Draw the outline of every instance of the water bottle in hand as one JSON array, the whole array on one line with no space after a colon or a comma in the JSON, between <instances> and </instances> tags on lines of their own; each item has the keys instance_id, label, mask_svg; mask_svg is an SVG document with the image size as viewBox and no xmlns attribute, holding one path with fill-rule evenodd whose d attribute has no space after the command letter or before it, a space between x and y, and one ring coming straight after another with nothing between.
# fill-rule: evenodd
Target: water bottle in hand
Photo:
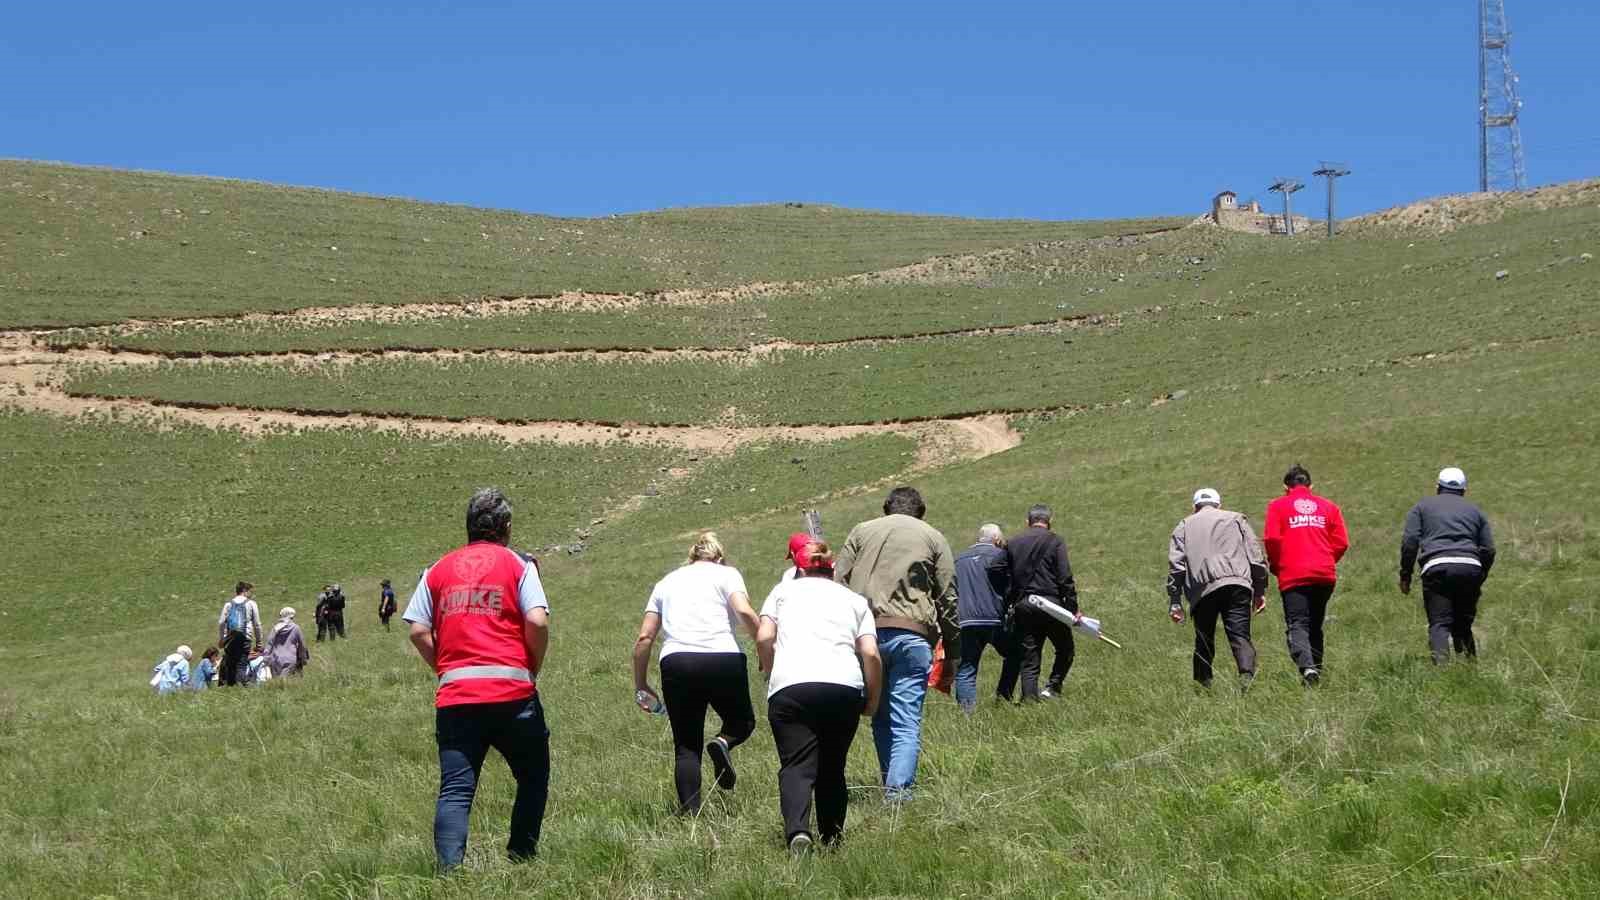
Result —
<instances>
[{"instance_id":1,"label":"water bottle in hand","mask_svg":"<svg viewBox=\"0 0 1600 900\"><path fill-rule=\"evenodd\" d=\"M654 693L644 689L638 689L635 694L636 703L641 709L650 714L660 716L666 713L665 706Z\"/></svg>"}]
</instances>

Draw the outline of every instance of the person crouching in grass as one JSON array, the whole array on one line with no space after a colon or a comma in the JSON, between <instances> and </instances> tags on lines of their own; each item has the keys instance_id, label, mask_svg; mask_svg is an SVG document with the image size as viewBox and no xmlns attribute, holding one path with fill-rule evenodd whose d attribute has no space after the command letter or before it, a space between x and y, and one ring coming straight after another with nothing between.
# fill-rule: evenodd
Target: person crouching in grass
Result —
<instances>
[{"instance_id":1,"label":"person crouching in grass","mask_svg":"<svg viewBox=\"0 0 1600 900\"><path fill-rule=\"evenodd\" d=\"M785 838L791 853L800 854L812 847L810 824L814 794L818 836L824 845L836 844L842 836L849 801L844 766L861 717L871 718L877 711L883 683L875 620L864 597L833 581L833 556L825 542L815 542L795 554L795 564L802 577L777 583L762 606L757 644L761 670L769 674L768 715L780 758L779 787Z\"/></svg>"}]
</instances>

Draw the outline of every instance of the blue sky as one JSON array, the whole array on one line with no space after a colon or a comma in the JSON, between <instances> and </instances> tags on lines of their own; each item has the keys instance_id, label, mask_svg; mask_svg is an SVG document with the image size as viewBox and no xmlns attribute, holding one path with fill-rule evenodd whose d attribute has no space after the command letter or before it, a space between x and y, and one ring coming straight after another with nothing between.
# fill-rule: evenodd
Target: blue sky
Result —
<instances>
[{"instance_id":1,"label":"blue sky","mask_svg":"<svg viewBox=\"0 0 1600 900\"><path fill-rule=\"evenodd\" d=\"M1201 211L1221 187L1270 200L1264 187L1281 174L1308 181L1297 208L1322 216L1322 192L1309 174L1319 159L1348 161L1355 174L1341 182L1342 214L1476 188L1476 0L1328 1L1211 0L861 3L808 2L328 3L16 3L0 34L0 156L234 177L558 214L591 215L665 207L797 200L859 207L983 216L1094 218ZM1533 184L1600 175L1600 82L1593 43L1600 34L1600 4L1589 0L1507 0L1524 100L1523 136Z\"/></svg>"}]
</instances>

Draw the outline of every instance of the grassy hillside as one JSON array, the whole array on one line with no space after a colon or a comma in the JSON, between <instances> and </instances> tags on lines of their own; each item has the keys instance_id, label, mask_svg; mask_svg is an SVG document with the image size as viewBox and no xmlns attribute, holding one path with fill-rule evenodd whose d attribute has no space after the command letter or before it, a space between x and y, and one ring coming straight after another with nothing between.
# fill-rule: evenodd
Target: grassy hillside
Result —
<instances>
[{"instance_id":1,"label":"grassy hillside","mask_svg":"<svg viewBox=\"0 0 1600 900\"><path fill-rule=\"evenodd\" d=\"M867 342L711 362L695 357L631 360L601 358L432 360L371 358L285 368L281 360L85 370L67 386L76 393L240 406L519 419L693 424L717 419L730 406L750 424L846 423L1141 401L1179 390L1226 389L1251 378L1295 379L1333 367L1361 369L1415 355L1464 350L1481 344L1596 335L1600 264L1582 262L1572 248L1600 245L1600 210L1578 207L1467 229L1426 242L1368 239L1301 245L1236 235L1211 242L1210 256L1193 256L1197 241L1183 234L1142 244L1168 253L1126 248L1125 271L1088 279L1118 290L1084 297L1084 276L1071 277L1058 317L1091 309L1108 319L1093 327L1020 334L945 335L889 344ZM985 309L988 284L954 282L935 295L877 304L946 328L951 310ZM823 323L844 317L863 297L834 300L790 299ZM774 321L773 337L802 341L809 335L798 309ZM1044 314L1037 302L1016 318L997 316L999 325ZM792 394L797 382L818 387L801 398ZM715 323L721 310L713 306L696 312ZM1006 275L1016 280L1030 269L1019 266ZM996 372L1024 373L1026 378L991 377ZM517 318L537 324L542 313Z\"/></svg>"},{"instance_id":2,"label":"grassy hillside","mask_svg":"<svg viewBox=\"0 0 1600 900\"><path fill-rule=\"evenodd\" d=\"M142 317L221 315L328 305L382 304L586 290L626 292L771 280L809 279L883 269L940 254L974 252L1031 241L1049 241L1146 230L1177 224L1159 220L1071 223L969 220L874 213L812 205L677 210L593 219L566 219L243 182L0 160L0 326L86 324Z\"/></svg>"},{"instance_id":3,"label":"grassy hillside","mask_svg":"<svg viewBox=\"0 0 1600 900\"><path fill-rule=\"evenodd\" d=\"M1130 245L1062 244L903 284L855 284L699 307L519 314L503 343L482 340L479 319L83 334L181 351L583 345L612 333L615 345L739 347L766 339L844 339L1102 313L1100 324L1041 333L970 335L775 352L735 363L598 361L263 360L137 367L106 363L70 374L72 390L334 410L696 422L734 405L747 421L849 421L1033 405L1056 408L1016 418L1021 447L915 475L935 524L960 548L986 519L1014 528L1032 501L1055 505L1085 604L1127 648L1082 644L1063 701L1025 709L985 703L969 720L942 694L930 699L918 800L901 809L878 803L869 729L862 725L848 768L853 807L841 851L794 862L781 849L773 742L764 722L736 756L741 782L693 821L673 818L667 726L633 709L627 655L649 586L679 561L694 528L717 527L758 600L778 578L784 537L813 502L833 535L876 512L883 490L920 455L907 439L886 434L827 444L757 441L726 457L667 445L577 448L339 430L247 436L125 416L66 420L40 412L0 411L6 595L0 625L0 894L21 897L229 894L320 897L705 896L1440 897L1582 897L1600 883L1600 623L1595 599L1600 527L1586 500L1599 492L1600 384L1593 359L1600 314L1600 212L1578 207L1526 212L1443 236L1406 230L1302 243L1189 231ZM430 825L436 781L429 676L403 639L375 623L377 578L408 592L416 570L456 540L465 496L486 481L512 492L519 545L586 545L544 554L554 633L542 687L553 733L552 801L539 860L520 867L501 861L512 786L502 763L486 764L465 873L433 876ZM1343 508L1353 537L1330 616L1326 681L1303 691L1285 652L1277 598L1254 623L1261 670L1253 691L1196 691L1189 681L1190 630L1165 620L1164 542L1199 485L1256 519L1297 460ZM351 641L315 647L307 676L261 690L156 698L143 685L150 666L180 641L203 645L234 578L253 577L267 606L308 606L322 581L341 579L354 601ZM1479 616L1480 661L1439 670L1429 664L1420 598L1394 588L1400 521L1443 464L1464 466L1502 546ZM110 266L97 277L132 291L138 271ZM27 386L0 399L24 407L41 389ZM979 691L991 693L999 662L988 657ZM756 229L736 249L770 241ZM43 278L33 260L15 278Z\"/></svg>"}]
</instances>

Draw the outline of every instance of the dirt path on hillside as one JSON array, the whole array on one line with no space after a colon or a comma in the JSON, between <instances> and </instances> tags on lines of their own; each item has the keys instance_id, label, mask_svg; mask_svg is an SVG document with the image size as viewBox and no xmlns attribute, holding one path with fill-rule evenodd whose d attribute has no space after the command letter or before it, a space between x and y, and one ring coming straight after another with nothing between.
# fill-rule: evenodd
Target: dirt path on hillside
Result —
<instances>
[{"instance_id":1,"label":"dirt path on hillside","mask_svg":"<svg viewBox=\"0 0 1600 900\"><path fill-rule=\"evenodd\" d=\"M648 305L690 307L710 306L787 295L801 295L864 285L961 282L979 279L1019 259L1071 247L1128 246L1177 229L1158 229L1119 236L1033 243L983 252L932 257L919 262L870 272L813 280L755 282L724 288L694 288L628 293L565 291L550 295L489 297L456 303L428 302L304 308L288 311L211 316L132 319L121 323L71 328L39 329L33 333L44 334L73 330L108 336L123 336L161 328L184 327L210 327L240 324L317 326L353 323L398 323L457 318L475 319L542 311L619 312Z\"/></svg>"},{"instance_id":2,"label":"dirt path on hillside","mask_svg":"<svg viewBox=\"0 0 1600 900\"><path fill-rule=\"evenodd\" d=\"M955 461L976 459L1017 446L1021 440L1004 415L979 415L921 421L850 425L786 426L634 426L562 421L508 422L489 419L452 419L301 410L253 409L220 404L194 404L70 395L61 388L66 372L60 357L76 358L70 354L49 354L57 359L41 361L19 354L0 355L0 405L69 418L99 417L162 428L190 425L255 435L316 430L358 428L426 437L489 438L515 443L535 442L588 446L618 443L636 446L671 447L706 455L725 455L745 445L778 441L818 443L871 435L894 434L916 440L919 449L913 469L925 469Z\"/></svg>"},{"instance_id":3,"label":"dirt path on hillside","mask_svg":"<svg viewBox=\"0 0 1600 900\"><path fill-rule=\"evenodd\" d=\"M777 339L737 348L697 347L678 348L460 349L437 347L394 347L370 350L284 351L234 351L134 350L92 342L51 345L45 342L47 335L31 332L0 332L0 366L17 362L137 365L170 362L234 361L266 362L294 366L341 364L382 359L394 359L448 362L466 359L623 361L648 362L692 361L757 363L771 355L789 352L821 351L861 346L884 346L936 339L1058 333L1089 327L1114 328L1121 324L1120 314L1084 314L1007 326L992 326L817 341Z\"/></svg>"}]
</instances>

